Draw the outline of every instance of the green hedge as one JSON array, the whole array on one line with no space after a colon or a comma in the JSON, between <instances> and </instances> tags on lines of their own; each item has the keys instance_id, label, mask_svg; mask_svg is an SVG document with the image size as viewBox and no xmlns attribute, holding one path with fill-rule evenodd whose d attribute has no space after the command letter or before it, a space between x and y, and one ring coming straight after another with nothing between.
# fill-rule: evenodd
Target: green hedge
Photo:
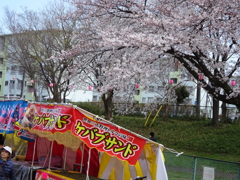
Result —
<instances>
[{"instance_id":1,"label":"green hedge","mask_svg":"<svg viewBox=\"0 0 240 180\"><path fill-rule=\"evenodd\" d=\"M87 111L96 115L100 116L104 115L104 111L103 107L101 107L98 103L86 102L79 102L75 103L71 103L73 104L80 108L81 108Z\"/></svg>"}]
</instances>

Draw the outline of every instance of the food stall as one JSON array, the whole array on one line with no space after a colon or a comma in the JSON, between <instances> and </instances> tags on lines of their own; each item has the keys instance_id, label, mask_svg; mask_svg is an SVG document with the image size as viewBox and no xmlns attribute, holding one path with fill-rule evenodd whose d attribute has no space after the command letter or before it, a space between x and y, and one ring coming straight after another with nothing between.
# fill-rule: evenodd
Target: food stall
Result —
<instances>
[{"instance_id":1,"label":"food stall","mask_svg":"<svg viewBox=\"0 0 240 180\"><path fill-rule=\"evenodd\" d=\"M28 146L26 154L25 162L31 162L31 169L37 166L42 168L36 168L35 174L36 180L40 177L42 173L47 173L50 177L58 175L71 178L70 173L75 176L85 175L86 179L92 178L121 180L124 179L128 180L131 178L133 179L139 176L147 176L147 179L157 180L159 179L163 180L167 179L167 175L164 163L162 151L164 147L160 144L151 141L137 134L119 126L75 106L71 104L43 103L28 103L23 113L14 123L18 123L22 131L26 131L31 135L35 136L34 141L28 142Z\"/></svg>"}]
</instances>

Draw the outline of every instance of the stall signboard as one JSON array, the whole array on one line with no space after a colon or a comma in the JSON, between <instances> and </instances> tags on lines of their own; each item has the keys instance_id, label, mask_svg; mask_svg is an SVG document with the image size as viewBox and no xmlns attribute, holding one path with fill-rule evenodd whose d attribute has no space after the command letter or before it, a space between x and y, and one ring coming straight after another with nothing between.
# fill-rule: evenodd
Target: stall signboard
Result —
<instances>
[{"instance_id":1,"label":"stall signboard","mask_svg":"<svg viewBox=\"0 0 240 180\"><path fill-rule=\"evenodd\" d=\"M28 102L20 100L18 101L4 101L0 102L0 133L4 133L9 134L14 133L15 129L15 123L22 120L24 116L24 114L28 105Z\"/></svg>"},{"instance_id":2,"label":"stall signboard","mask_svg":"<svg viewBox=\"0 0 240 180\"><path fill-rule=\"evenodd\" d=\"M63 105L59 104L45 104L29 103L27 113L25 115L29 121L25 123L25 127L28 127L34 133L41 132L41 133L45 132L54 134L55 132L62 133L69 131L74 135L80 138L87 146L91 148L95 148L101 152L105 152L112 156L115 156L120 159L127 161L132 165L135 165L146 142L146 140L118 126L114 125L107 121L98 117L91 118L87 116L79 109L72 106Z\"/></svg>"}]
</instances>

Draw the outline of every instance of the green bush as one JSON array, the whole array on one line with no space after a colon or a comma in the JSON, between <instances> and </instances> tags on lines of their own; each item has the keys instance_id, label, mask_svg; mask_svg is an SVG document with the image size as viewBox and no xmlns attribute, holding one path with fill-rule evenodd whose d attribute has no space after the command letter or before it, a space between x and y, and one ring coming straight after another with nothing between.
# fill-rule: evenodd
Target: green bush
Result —
<instances>
[{"instance_id":1,"label":"green bush","mask_svg":"<svg viewBox=\"0 0 240 180\"><path fill-rule=\"evenodd\" d=\"M100 116L104 115L104 109L100 106L97 104L96 104L89 102L79 102L75 103L71 103L73 104L80 108L81 108L87 111L96 115Z\"/></svg>"},{"instance_id":2,"label":"green bush","mask_svg":"<svg viewBox=\"0 0 240 180\"><path fill-rule=\"evenodd\" d=\"M175 91L177 98L177 103L179 104L183 103L186 98L189 97L190 94L187 89L186 86L181 86L177 88L176 87Z\"/></svg>"}]
</instances>

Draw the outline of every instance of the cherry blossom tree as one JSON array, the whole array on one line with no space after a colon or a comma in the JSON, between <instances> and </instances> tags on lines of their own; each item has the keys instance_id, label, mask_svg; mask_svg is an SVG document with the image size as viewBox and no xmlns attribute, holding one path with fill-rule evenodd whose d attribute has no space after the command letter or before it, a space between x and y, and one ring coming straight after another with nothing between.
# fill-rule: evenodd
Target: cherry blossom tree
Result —
<instances>
[{"instance_id":1,"label":"cherry blossom tree","mask_svg":"<svg viewBox=\"0 0 240 180\"><path fill-rule=\"evenodd\" d=\"M83 89L88 90L89 86L95 91L101 95L101 98L104 104L105 114L105 118L110 120L112 116L113 100L118 113L127 113L131 106L132 108L134 93L138 84L142 88L148 88L149 83L160 84L168 84L165 82L168 78L169 66L168 64L169 60L163 61L156 61L152 64L143 64L141 59L146 58L149 54L147 53L153 54L153 52L143 52L136 48L113 49L109 47L95 47L96 50L86 51L83 44L80 49L74 46L72 49L61 53L60 57L74 57L75 60L73 66L70 67L70 71L73 72L69 78L73 82L74 89ZM159 72L166 72L162 73Z\"/></svg>"},{"instance_id":2,"label":"cherry blossom tree","mask_svg":"<svg viewBox=\"0 0 240 180\"><path fill-rule=\"evenodd\" d=\"M203 88L213 97L215 106L218 110L218 101L235 105L240 110L240 93L236 91L230 84L230 80L238 75L240 59L239 48L240 2L237 0L146 0L143 1L131 0L126 1L122 0L87 0L83 1L75 0L73 2L79 10L83 7L91 11L92 18L98 18L96 30L99 37L103 40L101 43L104 47L113 47L114 49L126 47L136 47L143 52L155 52L149 55L147 59L142 60L142 63L150 64L157 60L156 55L160 56L167 55L178 60L194 78L198 79L200 73L202 73L204 78L200 80ZM217 124L218 119L215 113L213 120L213 125Z\"/></svg>"},{"instance_id":3,"label":"cherry blossom tree","mask_svg":"<svg viewBox=\"0 0 240 180\"><path fill-rule=\"evenodd\" d=\"M120 46L115 48L111 45L107 45L103 44L102 36L99 35L98 29L105 20L111 20L111 24L115 25L119 23L118 17L111 19L108 14L104 15L99 10L98 15L93 13L97 10L93 7L83 6L81 3L76 5L77 9L75 14L73 13L66 18L77 20L78 22L78 31L75 31L72 37L73 46L71 49L62 51L55 57L56 59L63 58L74 58L75 60L72 66L69 68L72 73L68 78L73 80L74 84L72 84L76 89L83 88L87 89L89 86L93 87L95 91L101 94L101 98L104 104L105 110L105 119L111 119L113 102L130 102L126 105L132 105L135 88L136 84L141 85L141 88L147 88L150 83L164 84L164 81L168 80L170 65L167 63L173 60L165 57L165 61L158 61L163 57L159 57L159 53L152 49L146 48L143 52L142 48L131 46ZM123 106L121 113L125 112L129 107ZM149 59L149 62L143 63Z\"/></svg>"}]
</instances>

